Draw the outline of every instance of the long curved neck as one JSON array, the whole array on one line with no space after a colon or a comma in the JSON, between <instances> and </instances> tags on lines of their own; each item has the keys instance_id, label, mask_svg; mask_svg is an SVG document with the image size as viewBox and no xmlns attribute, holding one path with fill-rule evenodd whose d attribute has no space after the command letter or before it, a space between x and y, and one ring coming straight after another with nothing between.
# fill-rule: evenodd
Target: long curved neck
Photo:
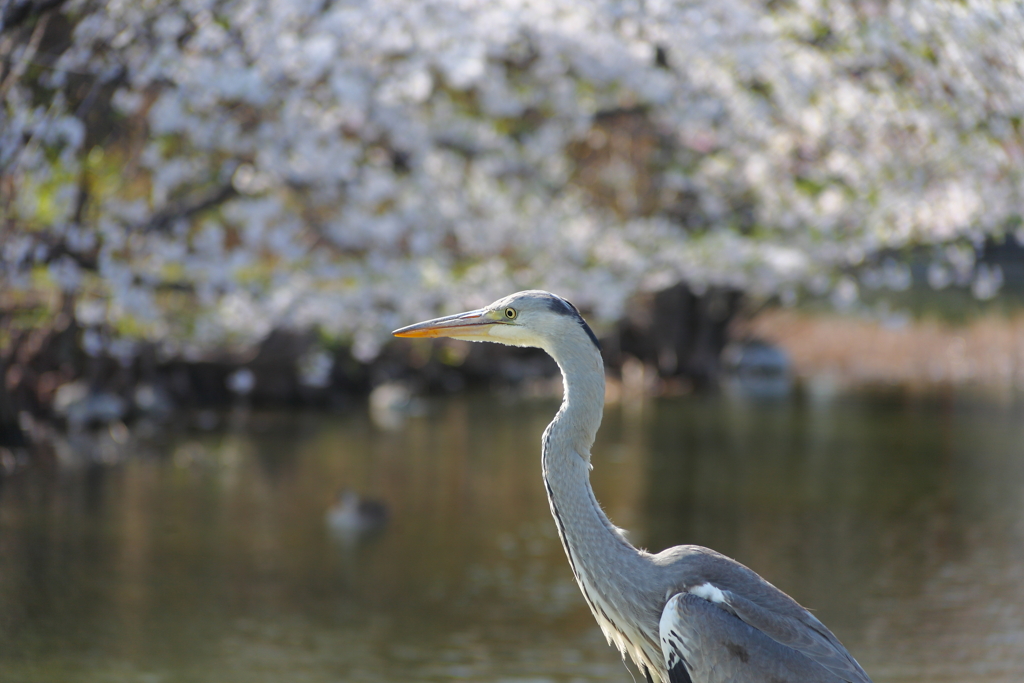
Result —
<instances>
[{"instance_id":1,"label":"long curved neck","mask_svg":"<svg viewBox=\"0 0 1024 683\"><path fill-rule=\"evenodd\" d=\"M551 508L562 541L576 577L593 608L593 596L587 595L588 586L600 592L619 591L616 585L617 572L607 573L606 567L627 570L640 556L609 520L595 499L589 480L590 451L602 418L605 388L603 362L599 351L587 340L586 344L565 344L563 348L547 349L559 365L563 375L564 399L560 409L544 434L542 458L543 473Z\"/></svg>"},{"instance_id":2,"label":"long curved neck","mask_svg":"<svg viewBox=\"0 0 1024 683\"><path fill-rule=\"evenodd\" d=\"M576 580L603 633L624 655L628 653L647 671L659 671L660 654L657 630L637 628L643 624L658 624L657 618L637 621L636 612L642 609L655 616L660 610L661 589L652 594L645 588L658 585L646 555L632 546L606 516L595 499L589 480L590 452L602 417L604 401L604 370L600 353L589 340L577 339L547 349L559 365L563 375L564 395L562 406L544 434L542 458L543 474L553 517Z\"/></svg>"},{"instance_id":3,"label":"long curved neck","mask_svg":"<svg viewBox=\"0 0 1024 683\"><path fill-rule=\"evenodd\" d=\"M562 373L564 392L562 405L548 428L545 438L545 453L553 436L558 436L557 441L550 446L559 446L557 456L573 454L581 458L589 465L591 449L603 416L605 385L603 361L599 352L591 343L583 347L571 345L568 351L557 348L550 349L549 353L554 357Z\"/></svg>"}]
</instances>

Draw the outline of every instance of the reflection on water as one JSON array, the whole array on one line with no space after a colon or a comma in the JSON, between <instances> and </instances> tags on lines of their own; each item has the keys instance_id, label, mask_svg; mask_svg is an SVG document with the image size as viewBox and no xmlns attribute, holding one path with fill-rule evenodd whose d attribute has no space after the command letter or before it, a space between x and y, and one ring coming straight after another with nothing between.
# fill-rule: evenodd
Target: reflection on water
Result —
<instances>
[{"instance_id":1,"label":"reflection on water","mask_svg":"<svg viewBox=\"0 0 1024 683\"><path fill-rule=\"evenodd\" d=\"M539 472L539 436L558 404L551 401L510 402L479 396L430 403L423 414L386 433L370 427L366 415L257 414L221 433L175 432L136 446L137 455L115 466L30 472L7 481L0 490L0 670L4 681L252 682L257 681L631 681L617 654L606 646L574 584L549 516ZM829 404L739 403L723 398L695 397L609 409L595 449L594 489L614 521L629 529L634 542L655 550L681 541L710 545L750 565L809 607L838 634L877 681L1024 681L1024 423L1019 409L954 400L843 399ZM353 542L332 537L326 515L343 486L387 502L389 522L382 532Z\"/></svg>"}]
</instances>

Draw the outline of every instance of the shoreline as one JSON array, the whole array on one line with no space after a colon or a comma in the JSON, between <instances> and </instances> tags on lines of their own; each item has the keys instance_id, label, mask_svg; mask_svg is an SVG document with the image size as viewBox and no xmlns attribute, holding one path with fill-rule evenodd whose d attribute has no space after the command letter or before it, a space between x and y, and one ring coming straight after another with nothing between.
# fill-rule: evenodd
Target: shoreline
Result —
<instances>
[{"instance_id":1,"label":"shoreline","mask_svg":"<svg viewBox=\"0 0 1024 683\"><path fill-rule=\"evenodd\" d=\"M759 339L778 347L788 353L795 379L805 386L834 385L838 391L875 387L898 387L917 392L953 389L975 389L998 394L1024 392L1024 314L1005 316L993 314L980 317L964 325L953 325L930 319L895 318L886 320L772 309L744 321L737 321L733 331L735 339Z\"/></svg>"}]
</instances>

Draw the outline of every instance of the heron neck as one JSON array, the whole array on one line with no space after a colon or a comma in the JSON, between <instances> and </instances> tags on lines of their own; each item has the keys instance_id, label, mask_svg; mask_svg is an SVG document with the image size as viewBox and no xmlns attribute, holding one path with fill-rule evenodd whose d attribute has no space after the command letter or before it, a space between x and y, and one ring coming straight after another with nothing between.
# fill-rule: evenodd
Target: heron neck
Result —
<instances>
[{"instance_id":1,"label":"heron neck","mask_svg":"<svg viewBox=\"0 0 1024 683\"><path fill-rule=\"evenodd\" d=\"M545 446L556 445L568 455L578 456L589 466L591 455L590 451L601 423L603 415L605 388L604 365L599 351L588 342L584 347L577 344L569 345L569 350L549 349L561 371L563 379L563 401L545 436Z\"/></svg>"},{"instance_id":2,"label":"heron neck","mask_svg":"<svg viewBox=\"0 0 1024 683\"><path fill-rule=\"evenodd\" d=\"M638 551L631 546L607 517L594 497L589 478L590 464L590 450L601 422L604 402L604 369L600 353L591 346L586 353L560 354L552 353L563 374L564 394L562 406L544 434L542 461L544 478L551 508L564 546L577 579L586 592L585 580L600 573L588 571L589 567L606 566L610 560L617 560L616 567L627 569L639 559Z\"/></svg>"}]
</instances>

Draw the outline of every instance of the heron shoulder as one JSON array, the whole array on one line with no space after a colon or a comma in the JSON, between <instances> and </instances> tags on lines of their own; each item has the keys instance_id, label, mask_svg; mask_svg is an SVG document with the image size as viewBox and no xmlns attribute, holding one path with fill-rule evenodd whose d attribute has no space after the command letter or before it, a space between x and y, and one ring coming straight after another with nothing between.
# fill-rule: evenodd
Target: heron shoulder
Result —
<instances>
[{"instance_id":1,"label":"heron shoulder","mask_svg":"<svg viewBox=\"0 0 1024 683\"><path fill-rule=\"evenodd\" d=\"M677 592L690 592L707 599L719 596L726 591L739 595L767 609L793 617L809 615L794 599L770 583L754 571L737 561L711 549L695 545L683 545L670 548L652 556L652 562L666 573L666 599Z\"/></svg>"}]
</instances>

